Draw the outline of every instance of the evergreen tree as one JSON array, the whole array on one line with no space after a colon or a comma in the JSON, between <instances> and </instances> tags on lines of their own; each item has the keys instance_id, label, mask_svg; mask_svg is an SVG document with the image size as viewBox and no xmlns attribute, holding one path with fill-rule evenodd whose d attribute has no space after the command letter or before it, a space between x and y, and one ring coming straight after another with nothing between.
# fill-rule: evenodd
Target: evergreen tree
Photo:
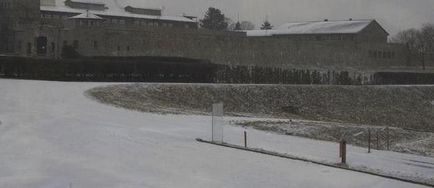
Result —
<instances>
[{"instance_id":1,"label":"evergreen tree","mask_svg":"<svg viewBox=\"0 0 434 188\"><path fill-rule=\"evenodd\" d=\"M267 19L262 25L260 29L263 30L271 30L273 27L271 24Z\"/></svg>"},{"instance_id":2,"label":"evergreen tree","mask_svg":"<svg viewBox=\"0 0 434 188\"><path fill-rule=\"evenodd\" d=\"M228 24L227 20L220 10L212 7L210 7L206 13L203 19L200 20L200 26L203 28L211 30L216 30L218 31L227 30L228 26Z\"/></svg>"}]
</instances>

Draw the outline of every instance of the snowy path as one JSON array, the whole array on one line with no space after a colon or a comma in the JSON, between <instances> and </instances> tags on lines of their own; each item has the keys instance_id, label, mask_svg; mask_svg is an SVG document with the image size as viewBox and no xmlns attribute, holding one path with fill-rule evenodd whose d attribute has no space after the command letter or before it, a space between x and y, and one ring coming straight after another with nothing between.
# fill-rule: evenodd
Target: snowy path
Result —
<instances>
[{"instance_id":1,"label":"snowy path","mask_svg":"<svg viewBox=\"0 0 434 188\"><path fill-rule=\"evenodd\" d=\"M198 137L206 138L209 134L210 118L205 116L183 116L150 114L130 111L100 104L82 95L85 90L102 84L90 83L72 83L13 80L0 80L0 187L11 188L47 188L67 188L71 182L74 188L105 187L127 188L152 187L255 187L340 188L391 187L395 188L424 187L368 175L320 166L308 163L277 158L198 143L194 139ZM312 154L332 150L332 143L314 141L300 138L277 136L249 129L252 144L259 147L292 152L296 154L335 160L334 152L325 152L320 155ZM405 159L431 161L432 159L413 156L381 152L384 158L401 161ZM228 126L225 131L225 136L232 142L240 142L242 129ZM353 159L379 162L385 160L372 160L361 151L357 151ZM359 149L352 147L350 151ZM434 174L422 174L428 176Z\"/></svg>"}]
</instances>

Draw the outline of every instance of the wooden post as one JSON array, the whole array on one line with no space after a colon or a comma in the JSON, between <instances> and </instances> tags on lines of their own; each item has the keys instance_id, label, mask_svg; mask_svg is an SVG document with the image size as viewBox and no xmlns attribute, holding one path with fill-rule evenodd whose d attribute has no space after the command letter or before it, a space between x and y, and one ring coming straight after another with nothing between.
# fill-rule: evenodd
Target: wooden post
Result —
<instances>
[{"instance_id":1,"label":"wooden post","mask_svg":"<svg viewBox=\"0 0 434 188\"><path fill-rule=\"evenodd\" d=\"M372 152L371 151L371 130L372 129L368 128L368 153Z\"/></svg>"},{"instance_id":2,"label":"wooden post","mask_svg":"<svg viewBox=\"0 0 434 188\"><path fill-rule=\"evenodd\" d=\"M389 127L386 127L386 140L387 146L386 144L387 150L390 150L390 142L389 131Z\"/></svg>"},{"instance_id":3,"label":"wooden post","mask_svg":"<svg viewBox=\"0 0 434 188\"><path fill-rule=\"evenodd\" d=\"M244 145L246 149L247 147L247 134L245 130L244 132Z\"/></svg>"},{"instance_id":4,"label":"wooden post","mask_svg":"<svg viewBox=\"0 0 434 188\"><path fill-rule=\"evenodd\" d=\"M346 164L346 141L344 140L343 139L340 143L340 150L341 164Z\"/></svg>"}]
</instances>

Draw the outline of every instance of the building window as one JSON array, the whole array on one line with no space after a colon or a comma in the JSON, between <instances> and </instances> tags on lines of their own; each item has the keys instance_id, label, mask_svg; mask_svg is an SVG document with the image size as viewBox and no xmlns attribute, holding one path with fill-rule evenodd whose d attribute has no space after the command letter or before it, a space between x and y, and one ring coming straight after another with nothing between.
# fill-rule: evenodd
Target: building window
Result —
<instances>
[{"instance_id":1,"label":"building window","mask_svg":"<svg viewBox=\"0 0 434 188\"><path fill-rule=\"evenodd\" d=\"M119 46L117 46L117 51L121 51L121 47Z\"/></svg>"},{"instance_id":2,"label":"building window","mask_svg":"<svg viewBox=\"0 0 434 188\"><path fill-rule=\"evenodd\" d=\"M17 50L20 51L21 51L22 47L22 41L18 41L17 46Z\"/></svg>"},{"instance_id":3,"label":"building window","mask_svg":"<svg viewBox=\"0 0 434 188\"><path fill-rule=\"evenodd\" d=\"M128 51L130 51L130 46L127 46L126 49Z\"/></svg>"},{"instance_id":4,"label":"building window","mask_svg":"<svg viewBox=\"0 0 434 188\"><path fill-rule=\"evenodd\" d=\"M51 42L51 53L54 53L55 51L55 43L53 42Z\"/></svg>"},{"instance_id":5,"label":"building window","mask_svg":"<svg viewBox=\"0 0 434 188\"><path fill-rule=\"evenodd\" d=\"M32 43L27 43L27 54L30 55L31 55L32 51Z\"/></svg>"},{"instance_id":6,"label":"building window","mask_svg":"<svg viewBox=\"0 0 434 188\"><path fill-rule=\"evenodd\" d=\"M94 49L98 49L98 42L97 41L93 41L93 45Z\"/></svg>"},{"instance_id":7,"label":"building window","mask_svg":"<svg viewBox=\"0 0 434 188\"><path fill-rule=\"evenodd\" d=\"M73 47L76 49L80 48L79 47L79 41L78 40L74 40L73 43Z\"/></svg>"}]
</instances>

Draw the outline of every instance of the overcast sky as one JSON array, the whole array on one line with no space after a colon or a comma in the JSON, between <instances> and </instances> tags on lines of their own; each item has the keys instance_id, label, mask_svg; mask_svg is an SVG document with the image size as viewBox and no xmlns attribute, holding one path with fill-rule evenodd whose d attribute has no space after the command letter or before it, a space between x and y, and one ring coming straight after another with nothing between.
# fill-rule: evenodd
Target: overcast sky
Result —
<instances>
[{"instance_id":1,"label":"overcast sky","mask_svg":"<svg viewBox=\"0 0 434 188\"><path fill-rule=\"evenodd\" d=\"M400 30L415 27L419 27L425 23L434 23L434 0L123 0L126 1L133 1L144 6L159 7L164 6L166 15L179 15L184 13L200 17L202 17L207 8L211 6L219 8L231 19L236 20L239 13L240 20L247 20L253 22L258 26L267 17L276 26L286 22L305 21L313 21L327 19L333 20L336 19L340 20L352 18L355 19L367 19L374 18L378 20L390 33L394 34Z\"/></svg>"}]
</instances>

